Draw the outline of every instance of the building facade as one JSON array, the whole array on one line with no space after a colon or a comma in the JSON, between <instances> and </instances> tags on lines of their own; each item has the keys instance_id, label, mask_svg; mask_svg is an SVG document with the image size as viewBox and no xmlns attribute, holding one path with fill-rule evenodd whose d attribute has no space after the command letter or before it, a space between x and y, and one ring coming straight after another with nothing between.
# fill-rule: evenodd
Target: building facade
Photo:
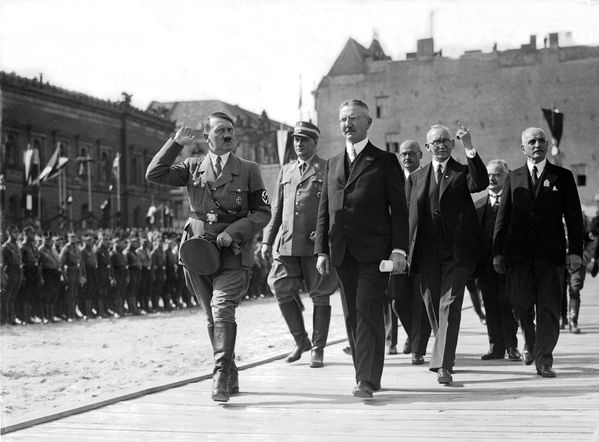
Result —
<instances>
[{"instance_id":1,"label":"building facade","mask_svg":"<svg viewBox=\"0 0 599 442\"><path fill-rule=\"evenodd\" d=\"M0 73L0 89L2 149L1 173L4 179L1 201L3 223L22 225L35 222L45 231L63 232L68 229L76 230L101 227L142 227L146 225L146 215L150 207L169 203L168 189L146 183L145 170L154 154L174 129L173 123L152 113L134 108L130 102L131 95L123 93L123 100L119 102L108 101L53 86L37 78L29 79L12 74ZM60 175L37 186L26 184L26 171L35 180L57 149L68 161ZM23 158L27 149L32 149L30 161Z\"/></svg>"},{"instance_id":2,"label":"building facade","mask_svg":"<svg viewBox=\"0 0 599 442\"><path fill-rule=\"evenodd\" d=\"M560 47L557 34L550 34L539 49L534 35L519 49L500 51L495 48L492 52L468 51L456 60L444 57L441 51L435 51L433 39L418 40L417 52L408 54L405 60L390 60L376 39L368 49L351 38L314 92L318 125L321 130L320 152L328 158L343 149L343 139L339 131L338 112L340 103L349 98L359 98L368 103L374 121L369 134L374 144L385 150L397 152L402 140L415 139L424 147L426 133L431 125L441 123L456 131L460 121L471 129L474 142L485 162L495 158L505 159L512 169L524 163L524 158L520 146L520 135L525 128L532 126L541 127L550 134L549 127L540 109L558 109L564 116L563 133L558 157L548 159L572 170L577 180L583 206L594 207L594 197L599 191L599 151L595 145L599 135L599 46L576 46ZM456 149L455 156L465 162L465 153ZM431 157L425 153L424 160Z\"/></svg>"}]
</instances>

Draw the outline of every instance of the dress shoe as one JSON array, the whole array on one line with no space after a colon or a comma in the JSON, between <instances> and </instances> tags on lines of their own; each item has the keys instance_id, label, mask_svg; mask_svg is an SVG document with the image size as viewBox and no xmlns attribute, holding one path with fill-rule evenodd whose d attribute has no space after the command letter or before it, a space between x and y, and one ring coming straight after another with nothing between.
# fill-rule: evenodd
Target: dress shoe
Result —
<instances>
[{"instance_id":1,"label":"dress shoe","mask_svg":"<svg viewBox=\"0 0 599 442\"><path fill-rule=\"evenodd\" d=\"M531 365L534 361L534 357L533 353L526 349L524 350L523 351L523 360L525 365Z\"/></svg>"},{"instance_id":2,"label":"dress shoe","mask_svg":"<svg viewBox=\"0 0 599 442\"><path fill-rule=\"evenodd\" d=\"M396 355L397 353L397 349L396 345L393 345L389 346L387 353L389 355Z\"/></svg>"},{"instance_id":3,"label":"dress shoe","mask_svg":"<svg viewBox=\"0 0 599 442\"><path fill-rule=\"evenodd\" d=\"M510 347L507 349L508 359L511 361L520 361L522 360L522 356L516 347Z\"/></svg>"},{"instance_id":4,"label":"dress shoe","mask_svg":"<svg viewBox=\"0 0 599 442\"><path fill-rule=\"evenodd\" d=\"M421 365L425 363L425 361L423 355L415 354L417 353L412 353L411 363L414 365Z\"/></svg>"},{"instance_id":5,"label":"dress shoe","mask_svg":"<svg viewBox=\"0 0 599 442\"><path fill-rule=\"evenodd\" d=\"M542 368L537 368L537 374L543 377L550 378L556 377L556 373L549 364L544 364L540 367Z\"/></svg>"},{"instance_id":6,"label":"dress shoe","mask_svg":"<svg viewBox=\"0 0 599 442\"><path fill-rule=\"evenodd\" d=\"M348 346L346 346L343 350L344 353L348 355L349 355L353 354L351 352L351 348Z\"/></svg>"},{"instance_id":7,"label":"dress shoe","mask_svg":"<svg viewBox=\"0 0 599 442\"><path fill-rule=\"evenodd\" d=\"M402 350L403 354L410 354L411 352L411 341L408 337L405 342Z\"/></svg>"},{"instance_id":8,"label":"dress shoe","mask_svg":"<svg viewBox=\"0 0 599 442\"><path fill-rule=\"evenodd\" d=\"M352 392L353 396L358 398L365 399L373 399L373 393L374 389L370 383L366 381L359 381L355 388L354 388Z\"/></svg>"},{"instance_id":9,"label":"dress shoe","mask_svg":"<svg viewBox=\"0 0 599 442\"><path fill-rule=\"evenodd\" d=\"M449 370L445 368L440 368L437 372L437 380L439 384L448 384L452 382L452 377Z\"/></svg>"},{"instance_id":10,"label":"dress shoe","mask_svg":"<svg viewBox=\"0 0 599 442\"><path fill-rule=\"evenodd\" d=\"M505 353L505 351L501 352L501 353L495 350L490 350L485 354L481 356L481 360L491 360L504 359Z\"/></svg>"}]
</instances>

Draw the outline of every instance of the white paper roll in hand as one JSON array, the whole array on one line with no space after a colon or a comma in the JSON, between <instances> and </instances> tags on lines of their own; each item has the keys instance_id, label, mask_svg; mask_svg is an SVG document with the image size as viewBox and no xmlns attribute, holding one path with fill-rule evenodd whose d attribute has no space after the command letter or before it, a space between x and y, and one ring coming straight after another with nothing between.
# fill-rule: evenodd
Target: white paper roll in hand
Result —
<instances>
[{"instance_id":1,"label":"white paper roll in hand","mask_svg":"<svg viewBox=\"0 0 599 442\"><path fill-rule=\"evenodd\" d=\"M382 260L380 263L379 268L380 272L387 273L389 273L397 269L395 268L394 261L390 260Z\"/></svg>"}]
</instances>

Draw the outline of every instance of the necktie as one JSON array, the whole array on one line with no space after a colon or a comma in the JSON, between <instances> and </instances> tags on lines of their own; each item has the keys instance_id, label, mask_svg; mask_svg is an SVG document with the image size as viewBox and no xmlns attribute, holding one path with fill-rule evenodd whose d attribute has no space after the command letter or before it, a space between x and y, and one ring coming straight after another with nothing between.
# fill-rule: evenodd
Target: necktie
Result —
<instances>
[{"instance_id":1,"label":"necktie","mask_svg":"<svg viewBox=\"0 0 599 442\"><path fill-rule=\"evenodd\" d=\"M495 200L493 204L493 208L497 209L500 203L500 196L494 196Z\"/></svg>"},{"instance_id":2,"label":"necktie","mask_svg":"<svg viewBox=\"0 0 599 442\"><path fill-rule=\"evenodd\" d=\"M438 184L439 184L442 178L443 173L443 169L441 164L438 164L438 165L435 177L437 185Z\"/></svg>"},{"instance_id":3,"label":"necktie","mask_svg":"<svg viewBox=\"0 0 599 442\"><path fill-rule=\"evenodd\" d=\"M215 164L215 172L217 179L220 175L222 170L221 160L221 157L219 156L218 155Z\"/></svg>"},{"instance_id":4,"label":"necktie","mask_svg":"<svg viewBox=\"0 0 599 442\"><path fill-rule=\"evenodd\" d=\"M532 169L532 181L533 187L535 187L537 183L538 179L538 170L535 164Z\"/></svg>"},{"instance_id":5,"label":"necktie","mask_svg":"<svg viewBox=\"0 0 599 442\"><path fill-rule=\"evenodd\" d=\"M303 175L306 169L307 165L304 161L303 163L301 163L299 168L301 176L302 175Z\"/></svg>"},{"instance_id":6,"label":"necktie","mask_svg":"<svg viewBox=\"0 0 599 442\"><path fill-rule=\"evenodd\" d=\"M356 157L356 152L354 146L352 146L348 153L349 157L350 163L353 163Z\"/></svg>"}]
</instances>

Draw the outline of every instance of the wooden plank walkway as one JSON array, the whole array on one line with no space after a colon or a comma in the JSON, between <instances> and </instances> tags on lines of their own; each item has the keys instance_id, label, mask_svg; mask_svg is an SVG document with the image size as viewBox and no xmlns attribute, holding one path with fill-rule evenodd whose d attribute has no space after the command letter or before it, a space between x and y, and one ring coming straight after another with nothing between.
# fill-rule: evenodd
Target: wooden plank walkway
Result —
<instances>
[{"instance_id":1,"label":"wooden plank walkway","mask_svg":"<svg viewBox=\"0 0 599 442\"><path fill-rule=\"evenodd\" d=\"M351 360L342 350L344 342L326 347L324 369L309 369L306 356L292 365L279 360L249 367L239 373L242 393L223 406L210 400L211 380L203 380L2 435L2 441L199 441L305 441L452 440L469 441L492 440L541 440L578 441L599 440L599 279L589 279L582 295L583 301L580 323L584 333L580 335L562 334L554 355L558 378L546 379L536 375L534 367L508 361L480 361L480 355L486 351L486 332L471 310L464 311L453 384L441 387L426 366L412 366L407 355L388 356L382 382L383 386L372 401L358 401L350 394L354 384Z\"/></svg>"}]
</instances>

